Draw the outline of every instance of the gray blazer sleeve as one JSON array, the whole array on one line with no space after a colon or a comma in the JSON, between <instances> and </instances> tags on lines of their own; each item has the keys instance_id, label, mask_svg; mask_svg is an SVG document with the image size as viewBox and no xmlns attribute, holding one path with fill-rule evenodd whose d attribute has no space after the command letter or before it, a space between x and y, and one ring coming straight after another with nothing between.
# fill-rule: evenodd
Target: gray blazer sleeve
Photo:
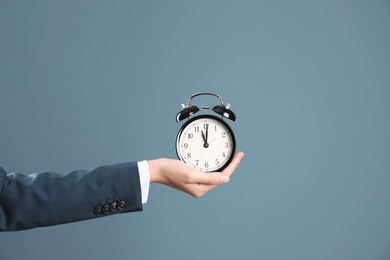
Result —
<instances>
[{"instance_id":1,"label":"gray blazer sleeve","mask_svg":"<svg viewBox=\"0 0 390 260\"><path fill-rule=\"evenodd\" d=\"M138 211L142 210L141 190L137 162L132 162L98 167L89 171L77 170L64 175L51 172L35 173L27 176L19 173L8 173L0 167L0 231L13 231L60 224L107 216L118 213Z\"/></svg>"}]
</instances>

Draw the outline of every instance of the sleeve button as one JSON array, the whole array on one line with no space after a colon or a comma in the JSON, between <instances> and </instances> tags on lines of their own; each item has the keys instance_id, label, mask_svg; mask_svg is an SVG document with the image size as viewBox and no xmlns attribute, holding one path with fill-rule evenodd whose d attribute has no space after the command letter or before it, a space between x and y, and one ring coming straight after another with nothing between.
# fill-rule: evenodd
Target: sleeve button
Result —
<instances>
[{"instance_id":1,"label":"sleeve button","mask_svg":"<svg viewBox=\"0 0 390 260\"><path fill-rule=\"evenodd\" d=\"M93 211L93 212L95 215L99 215L103 214L102 209L102 207L98 206L99 207L95 207Z\"/></svg>"},{"instance_id":2,"label":"sleeve button","mask_svg":"<svg viewBox=\"0 0 390 260\"><path fill-rule=\"evenodd\" d=\"M110 212L110 208L109 205L105 205L104 207L103 205L102 211L105 215L107 213Z\"/></svg>"},{"instance_id":3,"label":"sleeve button","mask_svg":"<svg viewBox=\"0 0 390 260\"><path fill-rule=\"evenodd\" d=\"M118 207L116 202L114 202L110 204L109 207L110 211L114 212L118 210Z\"/></svg>"},{"instance_id":4,"label":"sleeve button","mask_svg":"<svg viewBox=\"0 0 390 260\"><path fill-rule=\"evenodd\" d=\"M119 210L123 210L126 206L126 205L125 201L119 201L117 204L118 211Z\"/></svg>"}]
</instances>

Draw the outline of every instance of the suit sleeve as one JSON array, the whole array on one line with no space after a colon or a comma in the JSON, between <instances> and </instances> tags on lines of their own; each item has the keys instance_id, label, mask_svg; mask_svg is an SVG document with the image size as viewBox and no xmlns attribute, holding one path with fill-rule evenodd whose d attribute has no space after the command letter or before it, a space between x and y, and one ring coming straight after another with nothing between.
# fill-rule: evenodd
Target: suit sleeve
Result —
<instances>
[{"instance_id":1,"label":"suit sleeve","mask_svg":"<svg viewBox=\"0 0 390 260\"><path fill-rule=\"evenodd\" d=\"M73 171L65 175L49 172L31 174L27 176L19 173L13 173L7 174L5 170L0 167L0 231L12 231L29 229L38 227L49 226L101 217L119 213L141 211L142 205L140 182L137 163L133 162L98 167L90 171L80 170Z\"/></svg>"}]
</instances>

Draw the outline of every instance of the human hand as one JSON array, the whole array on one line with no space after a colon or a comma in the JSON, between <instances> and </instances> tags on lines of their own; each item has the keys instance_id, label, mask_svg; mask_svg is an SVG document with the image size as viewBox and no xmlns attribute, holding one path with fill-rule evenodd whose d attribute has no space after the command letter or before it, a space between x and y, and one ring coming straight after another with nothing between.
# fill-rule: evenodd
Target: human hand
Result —
<instances>
[{"instance_id":1,"label":"human hand","mask_svg":"<svg viewBox=\"0 0 390 260\"><path fill-rule=\"evenodd\" d=\"M236 152L232 161L222 172L217 172L205 173L197 170L189 166L180 160L166 159L149 160L148 163L150 174L150 183L160 183L187 193L197 198L202 196L214 188L222 184L229 182L231 176L245 154L242 152Z\"/></svg>"}]
</instances>

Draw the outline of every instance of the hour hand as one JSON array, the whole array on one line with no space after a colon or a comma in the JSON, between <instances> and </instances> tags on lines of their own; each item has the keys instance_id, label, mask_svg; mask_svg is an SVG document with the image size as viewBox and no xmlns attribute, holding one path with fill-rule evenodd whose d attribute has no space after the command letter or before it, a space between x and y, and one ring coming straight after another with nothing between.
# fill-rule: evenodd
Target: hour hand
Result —
<instances>
[{"instance_id":1,"label":"hour hand","mask_svg":"<svg viewBox=\"0 0 390 260\"><path fill-rule=\"evenodd\" d=\"M207 140L205 135L203 131L201 131L203 140L206 145L207 141Z\"/></svg>"},{"instance_id":2,"label":"hour hand","mask_svg":"<svg viewBox=\"0 0 390 260\"><path fill-rule=\"evenodd\" d=\"M209 144L207 142L207 129L206 131L206 136L203 131L201 131L202 133L202 137L204 142L204 146L203 144L204 148L208 148Z\"/></svg>"}]
</instances>

